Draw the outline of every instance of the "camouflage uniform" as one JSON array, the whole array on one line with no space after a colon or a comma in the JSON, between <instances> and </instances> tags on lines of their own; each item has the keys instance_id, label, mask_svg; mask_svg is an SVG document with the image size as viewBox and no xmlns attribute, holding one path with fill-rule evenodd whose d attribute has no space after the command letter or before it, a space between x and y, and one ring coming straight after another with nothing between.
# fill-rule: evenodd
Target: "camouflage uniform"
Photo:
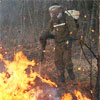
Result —
<instances>
[{"instance_id":1,"label":"camouflage uniform","mask_svg":"<svg viewBox=\"0 0 100 100\"><path fill-rule=\"evenodd\" d=\"M49 38L50 35L53 30L55 30L55 63L58 74L58 82L61 83L59 82L63 82L65 81L64 72L65 68L67 69L69 76L71 80L75 79L75 76L73 72L73 66L72 62L71 57L72 48L65 49L64 47L66 39L69 37L73 37L75 38L77 31L75 22L73 18L72 17L65 14L64 14L62 18L58 21L54 21L51 19L48 24L47 28L41 33L44 33L40 36L40 40L44 40L45 38ZM65 25L55 27L53 26L61 23L65 23Z\"/></svg>"}]
</instances>

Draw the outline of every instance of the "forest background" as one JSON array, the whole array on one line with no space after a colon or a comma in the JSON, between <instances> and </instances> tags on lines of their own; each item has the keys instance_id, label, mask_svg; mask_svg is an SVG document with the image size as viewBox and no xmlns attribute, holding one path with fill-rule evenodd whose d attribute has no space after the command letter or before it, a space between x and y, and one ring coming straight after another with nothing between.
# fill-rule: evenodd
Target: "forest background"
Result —
<instances>
[{"instance_id":1,"label":"forest background","mask_svg":"<svg viewBox=\"0 0 100 100\"><path fill-rule=\"evenodd\" d=\"M78 34L84 35L83 36L83 40L90 48L95 54L96 55L100 54L99 52L98 54L99 40L99 0L0 0L0 53L4 54L5 59L12 60L13 60L13 56L16 52L21 51L27 56L29 60L35 59L36 61L42 69L42 76L46 78L48 78L48 77L53 81L54 81L56 77L52 77L55 72L54 58L54 47L54 41L49 40L47 44L45 56L45 63L44 61L42 65L41 67L40 61L40 49L41 49L39 41L39 37L41 33L42 30L45 29L46 25L50 18L49 14L48 9L50 5L56 2L62 5L65 9L70 10L76 10L80 11L80 16L78 20L79 26ZM84 45L83 47L85 51L85 54L89 60L91 64L90 66L85 58L80 46L78 42L74 42L73 45L73 50L72 57L74 65L74 69L77 80L78 81L82 83L83 81L83 88L86 87L86 86L88 82L88 86L92 89L94 89L96 84L98 68L97 65L97 61L90 51ZM0 72L6 71L5 70L5 69L2 65L2 63L0 63ZM34 68L34 70L38 71L38 68ZM67 71L66 73L66 80L67 78Z\"/></svg>"}]
</instances>

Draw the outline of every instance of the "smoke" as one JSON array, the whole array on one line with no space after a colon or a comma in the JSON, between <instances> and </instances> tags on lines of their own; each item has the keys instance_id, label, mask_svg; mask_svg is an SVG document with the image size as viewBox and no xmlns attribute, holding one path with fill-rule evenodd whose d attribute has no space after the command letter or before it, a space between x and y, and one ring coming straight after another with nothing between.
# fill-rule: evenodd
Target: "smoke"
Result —
<instances>
[{"instance_id":1,"label":"smoke","mask_svg":"<svg viewBox=\"0 0 100 100\"><path fill-rule=\"evenodd\" d=\"M2 2L1 0L0 7L0 25L3 25L1 24L5 25L9 24L7 25L16 24L20 24L18 23L19 21L18 20L20 16L19 16L21 9L21 2L17 2L20 0L3 0Z\"/></svg>"},{"instance_id":2,"label":"smoke","mask_svg":"<svg viewBox=\"0 0 100 100\"><path fill-rule=\"evenodd\" d=\"M56 88L51 88L47 89L47 92L51 93L49 95L49 96L51 99L52 100L60 100L60 98L58 96L57 92L58 92Z\"/></svg>"},{"instance_id":3,"label":"smoke","mask_svg":"<svg viewBox=\"0 0 100 100\"><path fill-rule=\"evenodd\" d=\"M60 95L59 97L58 92L61 92L57 90L57 88L52 87L54 88L50 88L46 87L48 88L43 89L43 93L40 95L39 100L60 100Z\"/></svg>"}]
</instances>

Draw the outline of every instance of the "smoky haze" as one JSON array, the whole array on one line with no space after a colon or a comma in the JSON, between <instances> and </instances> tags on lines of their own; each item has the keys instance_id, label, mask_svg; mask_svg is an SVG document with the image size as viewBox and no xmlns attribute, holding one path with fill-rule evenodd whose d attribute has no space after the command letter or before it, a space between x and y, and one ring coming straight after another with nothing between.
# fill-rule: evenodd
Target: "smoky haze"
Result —
<instances>
[{"instance_id":1,"label":"smoky haze","mask_svg":"<svg viewBox=\"0 0 100 100\"><path fill-rule=\"evenodd\" d=\"M21 10L22 6L20 5L23 3L19 0L3 0L2 2L1 0L0 7L0 24L3 25L9 25L14 24L12 25L16 24L18 24L16 25L20 24L20 20ZM18 2L20 1L20 3Z\"/></svg>"},{"instance_id":2,"label":"smoky haze","mask_svg":"<svg viewBox=\"0 0 100 100\"><path fill-rule=\"evenodd\" d=\"M91 14L91 10L89 10L92 6L92 0L91 2L88 0L74 0L76 1L70 0L0 0L1 1L0 4L0 40L7 40L8 38L8 42L5 43L9 43L9 39L10 40L14 41L12 40L16 39L16 44L23 42L37 42L39 39L39 35L40 35L42 30L46 27L47 23L48 22L50 18L49 14L48 9L50 5L56 2L64 6L65 9L75 9L80 11L81 13L81 15L79 21L80 27L84 29L80 29L80 33L85 32L83 33L87 33L84 31L88 31L89 24L83 25L83 22L81 22L83 19L82 15L83 16L84 14L88 14L89 17ZM88 16L86 20L90 20ZM12 45L12 42L11 43Z\"/></svg>"}]
</instances>

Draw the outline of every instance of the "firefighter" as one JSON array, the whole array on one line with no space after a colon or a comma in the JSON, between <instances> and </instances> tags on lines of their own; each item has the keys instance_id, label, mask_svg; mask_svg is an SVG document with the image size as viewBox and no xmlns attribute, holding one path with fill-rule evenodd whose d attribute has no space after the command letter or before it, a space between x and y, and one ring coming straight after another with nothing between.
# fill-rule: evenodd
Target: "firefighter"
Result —
<instances>
[{"instance_id":1,"label":"firefighter","mask_svg":"<svg viewBox=\"0 0 100 100\"><path fill-rule=\"evenodd\" d=\"M72 38L75 38L77 33L77 28L74 20L72 16L68 16L64 11L64 9L61 5L57 4L53 4L53 5L49 7L49 11L51 19L50 20L48 23L48 25L46 29L44 30L43 31L40 37L40 42L42 46L42 50L44 50L46 45L46 42L48 38L55 39L55 63L58 75L58 84L61 84L65 82L65 78L64 73L65 73L65 69L67 69L68 73L69 76L71 80L75 80L75 75L73 71L73 65L71 57L72 51ZM55 35L51 34L52 32L53 30L55 33Z\"/></svg>"}]
</instances>

